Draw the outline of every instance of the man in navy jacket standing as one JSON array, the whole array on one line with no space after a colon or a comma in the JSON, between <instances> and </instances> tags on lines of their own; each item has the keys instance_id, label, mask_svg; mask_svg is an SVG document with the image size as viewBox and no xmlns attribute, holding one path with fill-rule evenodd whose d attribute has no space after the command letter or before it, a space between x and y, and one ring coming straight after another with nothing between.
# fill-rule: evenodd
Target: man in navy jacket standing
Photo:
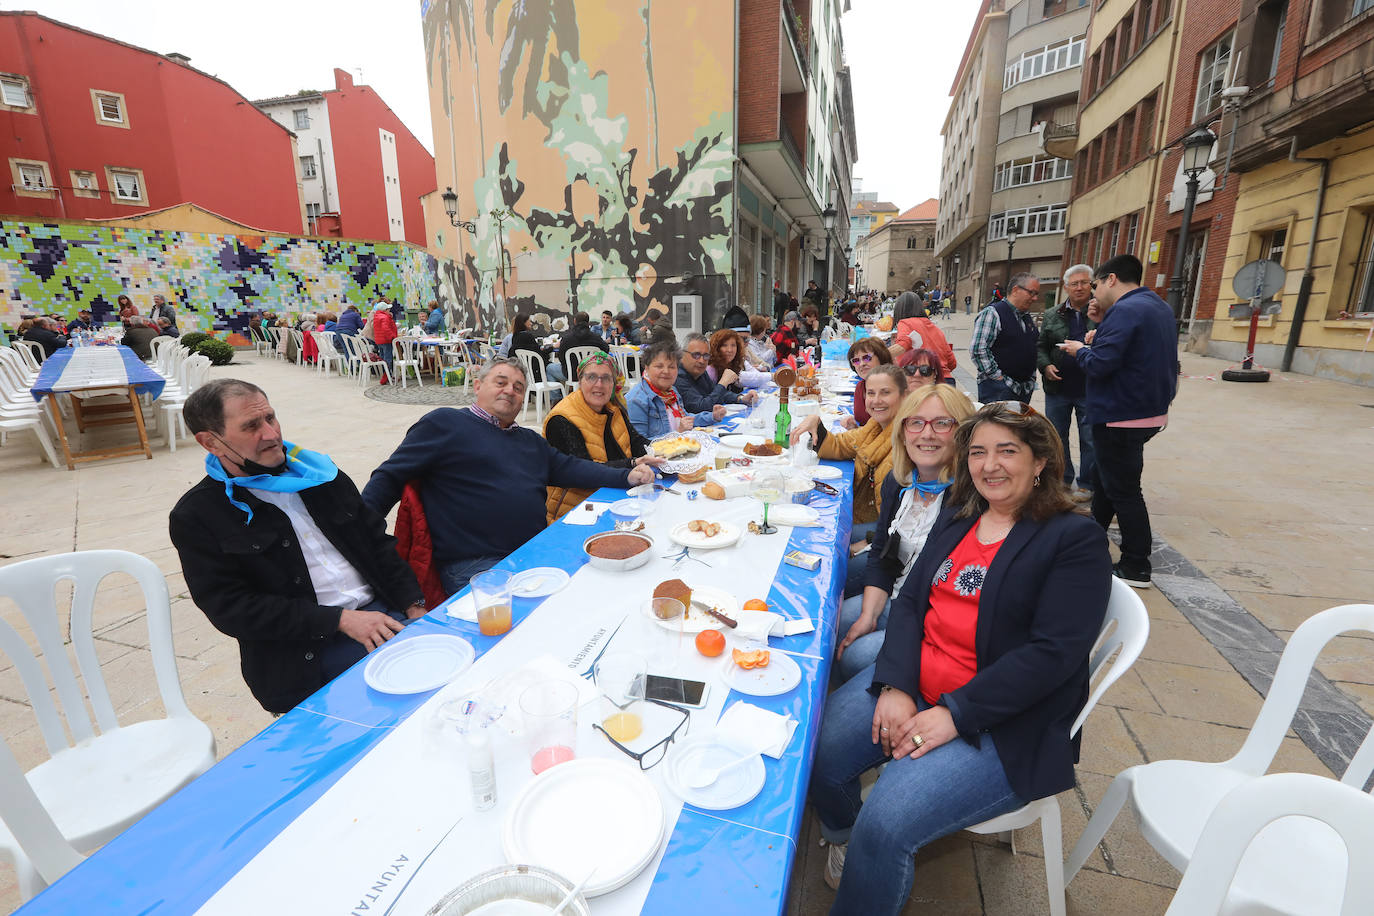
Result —
<instances>
[{"instance_id":1,"label":"man in navy jacket standing","mask_svg":"<svg viewBox=\"0 0 1374 916\"><path fill-rule=\"evenodd\" d=\"M1171 309L1154 291L1140 286L1143 265L1136 257L1125 253L1108 260L1095 270L1093 288L1103 318L1089 345L1069 339L1059 346L1074 357L1087 378L1088 415L1091 421L1096 462L1092 504L1093 518L1106 529L1115 516L1121 532L1121 559L1114 567L1114 574L1136 588L1150 587L1152 534L1141 484L1144 445L1167 424L1167 413L1178 384L1177 327Z\"/></svg>"}]
</instances>

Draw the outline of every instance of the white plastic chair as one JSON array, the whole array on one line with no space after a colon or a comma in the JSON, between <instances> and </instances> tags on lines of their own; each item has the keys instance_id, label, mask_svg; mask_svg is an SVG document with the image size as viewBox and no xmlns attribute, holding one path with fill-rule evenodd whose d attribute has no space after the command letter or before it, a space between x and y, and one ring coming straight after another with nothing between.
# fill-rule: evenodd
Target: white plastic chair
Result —
<instances>
[{"instance_id":1,"label":"white plastic chair","mask_svg":"<svg viewBox=\"0 0 1374 916\"><path fill-rule=\"evenodd\" d=\"M639 381L642 375L642 363L639 353L626 351L620 351L615 354L625 380L625 386L627 390Z\"/></svg>"},{"instance_id":2,"label":"white plastic chair","mask_svg":"<svg viewBox=\"0 0 1374 916\"><path fill-rule=\"evenodd\" d=\"M175 451L178 439L189 436L189 431L185 426L183 410L187 397L203 384L211 365L211 360L203 354L197 353L186 359L182 364L177 394L170 396L159 397L157 404L161 407L165 429L165 437L170 451Z\"/></svg>"},{"instance_id":3,"label":"white plastic chair","mask_svg":"<svg viewBox=\"0 0 1374 916\"><path fill-rule=\"evenodd\" d=\"M19 349L12 348L0 348L0 364L11 368L19 384L26 388L32 385L37 378L39 372L32 368Z\"/></svg>"},{"instance_id":4,"label":"white plastic chair","mask_svg":"<svg viewBox=\"0 0 1374 916\"><path fill-rule=\"evenodd\" d=\"M577 382L577 368L581 361L594 354L604 352L594 346L571 347L566 353L563 359L568 388L576 387Z\"/></svg>"},{"instance_id":5,"label":"white plastic chair","mask_svg":"<svg viewBox=\"0 0 1374 916\"><path fill-rule=\"evenodd\" d=\"M1333 637L1356 629L1374 633L1374 604L1337 606L1312 616L1295 630L1282 655L1272 685L1255 722L1239 751L1231 759L1217 763L1180 760L1163 760L1128 768L1116 776L1068 858L1064 880L1071 881L1099 843L1129 798L1145 838L1168 862L1181 872L1188 869L1208 818L1228 792L1263 775L1269 768L1294 716L1319 653ZM1329 912L1314 906L1312 895L1331 883L1330 862L1313 860L1301 886L1274 880L1262 869L1246 868L1237 879L1237 889L1246 897L1265 900L1268 913ZM1340 781L1358 790L1363 787L1374 768L1374 733L1369 732Z\"/></svg>"},{"instance_id":6,"label":"white plastic chair","mask_svg":"<svg viewBox=\"0 0 1374 916\"><path fill-rule=\"evenodd\" d=\"M163 575L152 561L126 551L101 550L42 557L0 567L0 595L17 603L40 654L8 623L0 619L0 651L12 662L27 691L50 757L24 775L6 743L0 744L0 853L15 864L21 896L26 900L62 876L85 854L106 843L215 763L215 744L211 730L188 710L181 690L173 649L169 594ZM103 678L92 632L93 606L101 579L119 572L133 577L141 587L147 606L149 649L166 718L119 725ZM78 666L73 671L55 598L56 586L65 579L73 583L69 636Z\"/></svg>"},{"instance_id":7,"label":"white plastic chair","mask_svg":"<svg viewBox=\"0 0 1374 916\"><path fill-rule=\"evenodd\" d=\"M260 356L264 355L273 356L275 338L268 333L269 329L260 327L255 331L250 324L248 332L254 346L255 353Z\"/></svg>"},{"instance_id":8,"label":"white plastic chair","mask_svg":"<svg viewBox=\"0 0 1374 916\"><path fill-rule=\"evenodd\" d=\"M408 381L407 367L413 367L418 386L423 387L422 375L421 346L415 337L400 336L394 342L393 366L395 374L399 377L403 388L407 387ZM396 379L392 379L393 385Z\"/></svg>"},{"instance_id":9,"label":"white plastic chair","mask_svg":"<svg viewBox=\"0 0 1374 916\"><path fill-rule=\"evenodd\" d=\"M1240 875L1267 862L1284 872L1297 893L1307 898L1303 912L1360 916L1374 912L1374 825L1374 798L1348 785L1312 774L1280 773L1255 778L1229 792L1210 815L1198 840L1198 850L1184 874L1166 916L1212 916L1219 913L1272 912L1269 900L1247 899L1237 885ZM1343 870L1344 882L1321 887L1305 866L1319 854L1332 880ZM1304 837L1293 834L1311 832L1312 828L1321 831L1327 841L1319 852L1307 846Z\"/></svg>"},{"instance_id":10,"label":"white plastic chair","mask_svg":"<svg viewBox=\"0 0 1374 916\"><path fill-rule=\"evenodd\" d=\"M1137 660L1147 641L1149 630L1148 612L1134 589L1113 577L1111 594L1100 634L1089 660L1090 683L1095 683L1086 702L1071 727L1070 736L1076 735L1101 697ZM1035 800L1022 808L966 829L977 834L1009 834L1013 831L1040 822L1051 916L1065 916L1065 907L1061 817L1057 796Z\"/></svg>"},{"instance_id":11,"label":"white plastic chair","mask_svg":"<svg viewBox=\"0 0 1374 916\"><path fill-rule=\"evenodd\" d=\"M41 345L34 341L14 340L10 344L21 356L30 370L37 373L45 357L44 351Z\"/></svg>"},{"instance_id":12,"label":"white plastic chair","mask_svg":"<svg viewBox=\"0 0 1374 916\"><path fill-rule=\"evenodd\" d=\"M304 334L301 330L295 329L286 329L295 345L295 361L297 365L304 366Z\"/></svg>"},{"instance_id":13,"label":"white plastic chair","mask_svg":"<svg viewBox=\"0 0 1374 916\"><path fill-rule=\"evenodd\" d=\"M547 369L537 355L528 350L518 350L516 353L525 371L528 382L526 397L521 413L521 419L523 423L531 398L536 402L536 424L542 428L544 412L551 406L548 395L550 391L564 391L561 383L547 379ZM539 377L544 377L545 381L534 381Z\"/></svg>"},{"instance_id":14,"label":"white plastic chair","mask_svg":"<svg viewBox=\"0 0 1374 916\"><path fill-rule=\"evenodd\" d=\"M335 345L333 332L316 331L312 333L318 352L316 368L318 372L328 376L332 367L336 365L341 376L347 374L347 360Z\"/></svg>"},{"instance_id":15,"label":"white plastic chair","mask_svg":"<svg viewBox=\"0 0 1374 916\"><path fill-rule=\"evenodd\" d=\"M152 355L151 363L156 363L162 350L166 347L171 346L177 343L177 339L167 336L160 336L153 338L150 342L150 348Z\"/></svg>"},{"instance_id":16,"label":"white plastic chair","mask_svg":"<svg viewBox=\"0 0 1374 916\"><path fill-rule=\"evenodd\" d=\"M371 346L366 340L355 335L343 337L346 352L349 354L349 364L358 380L360 387L366 387L367 381L375 372L379 384L386 371L385 363L378 360L370 360Z\"/></svg>"}]
</instances>

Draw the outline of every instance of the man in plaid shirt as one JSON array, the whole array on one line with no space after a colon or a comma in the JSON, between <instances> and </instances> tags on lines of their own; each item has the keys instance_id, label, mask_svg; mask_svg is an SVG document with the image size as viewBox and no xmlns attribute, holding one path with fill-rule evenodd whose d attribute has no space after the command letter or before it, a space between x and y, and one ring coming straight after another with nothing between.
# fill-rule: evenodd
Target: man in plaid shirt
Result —
<instances>
[{"instance_id":1,"label":"man in plaid shirt","mask_svg":"<svg viewBox=\"0 0 1374 916\"><path fill-rule=\"evenodd\" d=\"M983 403L1005 400L1017 400L1028 403L1036 385L1038 331L1028 309L1041 295L1039 280L1031 273L1021 273L1012 277L1006 299L994 301L980 311L975 321L970 349L972 359L978 371L978 400Z\"/></svg>"}]
</instances>

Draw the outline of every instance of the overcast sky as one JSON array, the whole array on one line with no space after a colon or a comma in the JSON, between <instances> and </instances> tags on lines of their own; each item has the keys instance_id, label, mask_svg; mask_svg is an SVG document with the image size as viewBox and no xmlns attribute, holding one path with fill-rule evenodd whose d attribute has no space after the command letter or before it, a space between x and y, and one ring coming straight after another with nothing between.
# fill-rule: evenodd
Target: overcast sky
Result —
<instances>
[{"instance_id":1,"label":"overcast sky","mask_svg":"<svg viewBox=\"0 0 1374 916\"><path fill-rule=\"evenodd\" d=\"M332 89L334 67L353 71L355 81L371 85L427 148L433 149L418 0L330 0L326 2L239 0L230 4L200 0L0 0L0 9L32 9L56 19L161 53L176 51L189 55L192 65L225 80L250 99L289 94L301 89ZM979 0L852 0L852 9L843 20L847 58L853 77L860 159L855 170L865 187L904 210L938 193L941 125L949 103L949 91Z\"/></svg>"}]
</instances>

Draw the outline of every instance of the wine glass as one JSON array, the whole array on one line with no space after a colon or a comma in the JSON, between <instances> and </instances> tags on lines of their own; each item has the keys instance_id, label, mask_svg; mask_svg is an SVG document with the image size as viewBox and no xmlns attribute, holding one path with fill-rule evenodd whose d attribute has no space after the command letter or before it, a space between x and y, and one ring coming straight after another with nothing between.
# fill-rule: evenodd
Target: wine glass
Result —
<instances>
[{"instance_id":1,"label":"wine glass","mask_svg":"<svg viewBox=\"0 0 1374 916\"><path fill-rule=\"evenodd\" d=\"M768 509L770 504L778 501L784 494L784 478L780 471L774 468L764 467L756 470L750 484L750 495L762 501L764 509L763 524L758 533L768 535L778 532L778 528L768 523Z\"/></svg>"}]
</instances>

